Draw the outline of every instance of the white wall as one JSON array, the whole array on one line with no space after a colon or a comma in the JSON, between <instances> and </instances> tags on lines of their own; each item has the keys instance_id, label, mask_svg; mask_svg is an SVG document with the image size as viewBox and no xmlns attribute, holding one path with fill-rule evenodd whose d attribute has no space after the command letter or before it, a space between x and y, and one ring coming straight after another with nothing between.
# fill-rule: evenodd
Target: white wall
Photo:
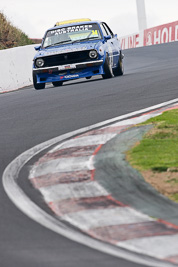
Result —
<instances>
[{"instance_id":1,"label":"white wall","mask_svg":"<svg viewBox=\"0 0 178 267\"><path fill-rule=\"evenodd\" d=\"M32 61L34 56L36 52L34 49L34 45L30 45L26 46L23 46L4 50L0 50L0 93L15 90L32 84Z\"/></svg>"},{"instance_id":2,"label":"white wall","mask_svg":"<svg viewBox=\"0 0 178 267\"><path fill-rule=\"evenodd\" d=\"M144 46L143 45L143 30L142 32L133 34L134 35L130 35L124 36L119 38L119 40L121 44L121 46L123 50L128 49L140 47Z\"/></svg>"}]
</instances>

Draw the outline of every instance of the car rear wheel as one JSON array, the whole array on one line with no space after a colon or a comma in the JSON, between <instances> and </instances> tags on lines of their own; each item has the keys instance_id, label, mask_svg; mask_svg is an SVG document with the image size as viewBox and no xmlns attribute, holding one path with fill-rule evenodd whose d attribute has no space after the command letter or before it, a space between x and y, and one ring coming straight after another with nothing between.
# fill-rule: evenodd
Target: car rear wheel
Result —
<instances>
[{"instance_id":1,"label":"car rear wheel","mask_svg":"<svg viewBox=\"0 0 178 267\"><path fill-rule=\"evenodd\" d=\"M113 74L113 72L111 64L108 54L107 53L104 65L104 70L105 74L102 75L103 79L113 78L111 77L115 76Z\"/></svg>"},{"instance_id":2,"label":"car rear wheel","mask_svg":"<svg viewBox=\"0 0 178 267\"><path fill-rule=\"evenodd\" d=\"M123 57L121 52L120 51L119 61L118 59L118 64L117 68L113 70L114 77L115 76L122 76L124 72Z\"/></svg>"},{"instance_id":3,"label":"car rear wheel","mask_svg":"<svg viewBox=\"0 0 178 267\"><path fill-rule=\"evenodd\" d=\"M52 82L53 86L55 87L62 86L63 82L62 81L58 81L56 82Z\"/></svg>"},{"instance_id":4,"label":"car rear wheel","mask_svg":"<svg viewBox=\"0 0 178 267\"><path fill-rule=\"evenodd\" d=\"M35 73L33 73L33 83L34 87L36 90L40 90L45 88L45 83L41 83L39 85L37 82L37 78Z\"/></svg>"}]
</instances>

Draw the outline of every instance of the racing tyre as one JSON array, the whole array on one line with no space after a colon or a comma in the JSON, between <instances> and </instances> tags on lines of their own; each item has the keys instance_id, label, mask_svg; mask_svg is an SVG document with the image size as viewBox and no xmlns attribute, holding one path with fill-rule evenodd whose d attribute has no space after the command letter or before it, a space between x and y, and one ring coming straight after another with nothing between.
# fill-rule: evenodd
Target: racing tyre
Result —
<instances>
[{"instance_id":1,"label":"racing tyre","mask_svg":"<svg viewBox=\"0 0 178 267\"><path fill-rule=\"evenodd\" d=\"M34 87L36 90L40 90L45 88L45 83L42 83L38 84L37 81L36 74L33 73L33 83Z\"/></svg>"},{"instance_id":2,"label":"racing tyre","mask_svg":"<svg viewBox=\"0 0 178 267\"><path fill-rule=\"evenodd\" d=\"M62 81L58 81L56 82L52 82L53 86L55 87L62 86L63 82Z\"/></svg>"},{"instance_id":3,"label":"racing tyre","mask_svg":"<svg viewBox=\"0 0 178 267\"><path fill-rule=\"evenodd\" d=\"M121 51L120 54L117 69L116 67L113 71L114 76L122 76L124 72L123 57Z\"/></svg>"},{"instance_id":4,"label":"racing tyre","mask_svg":"<svg viewBox=\"0 0 178 267\"><path fill-rule=\"evenodd\" d=\"M87 79L87 80L92 78L92 76L89 76L85 78Z\"/></svg>"},{"instance_id":5,"label":"racing tyre","mask_svg":"<svg viewBox=\"0 0 178 267\"><path fill-rule=\"evenodd\" d=\"M103 79L113 78L111 77L115 76L113 74L113 72L111 64L108 54L107 53L104 65L104 70L105 74L102 75Z\"/></svg>"}]
</instances>

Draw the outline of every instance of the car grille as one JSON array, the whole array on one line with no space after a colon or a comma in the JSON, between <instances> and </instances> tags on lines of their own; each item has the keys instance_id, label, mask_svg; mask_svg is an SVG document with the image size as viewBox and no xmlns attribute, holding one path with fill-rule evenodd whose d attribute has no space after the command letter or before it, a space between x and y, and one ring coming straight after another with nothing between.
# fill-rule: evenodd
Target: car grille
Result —
<instances>
[{"instance_id":1,"label":"car grille","mask_svg":"<svg viewBox=\"0 0 178 267\"><path fill-rule=\"evenodd\" d=\"M80 52L74 52L62 54L49 56L47 57L43 57L45 64L43 67L49 67L63 65L77 63L79 63L92 60L89 56L89 51L82 51Z\"/></svg>"}]
</instances>

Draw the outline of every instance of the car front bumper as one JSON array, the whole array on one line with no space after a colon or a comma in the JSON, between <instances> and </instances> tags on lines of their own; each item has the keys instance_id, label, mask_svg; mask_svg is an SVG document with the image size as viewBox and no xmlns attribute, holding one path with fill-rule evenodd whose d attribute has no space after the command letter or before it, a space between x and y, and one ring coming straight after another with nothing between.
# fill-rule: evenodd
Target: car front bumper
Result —
<instances>
[{"instance_id":1,"label":"car front bumper","mask_svg":"<svg viewBox=\"0 0 178 267\"><path fill-rule=\"evenodd\" d=\"M82 78L96 75L100 75L104 73L103 70L103 59L99 60L85 62L65 65L61 65L52 67L40 68L33 68L33 73L36 74L37 79L37 83L43 83L59 81L66 81L68 80Z\"/></svg>"}]
</instances>

